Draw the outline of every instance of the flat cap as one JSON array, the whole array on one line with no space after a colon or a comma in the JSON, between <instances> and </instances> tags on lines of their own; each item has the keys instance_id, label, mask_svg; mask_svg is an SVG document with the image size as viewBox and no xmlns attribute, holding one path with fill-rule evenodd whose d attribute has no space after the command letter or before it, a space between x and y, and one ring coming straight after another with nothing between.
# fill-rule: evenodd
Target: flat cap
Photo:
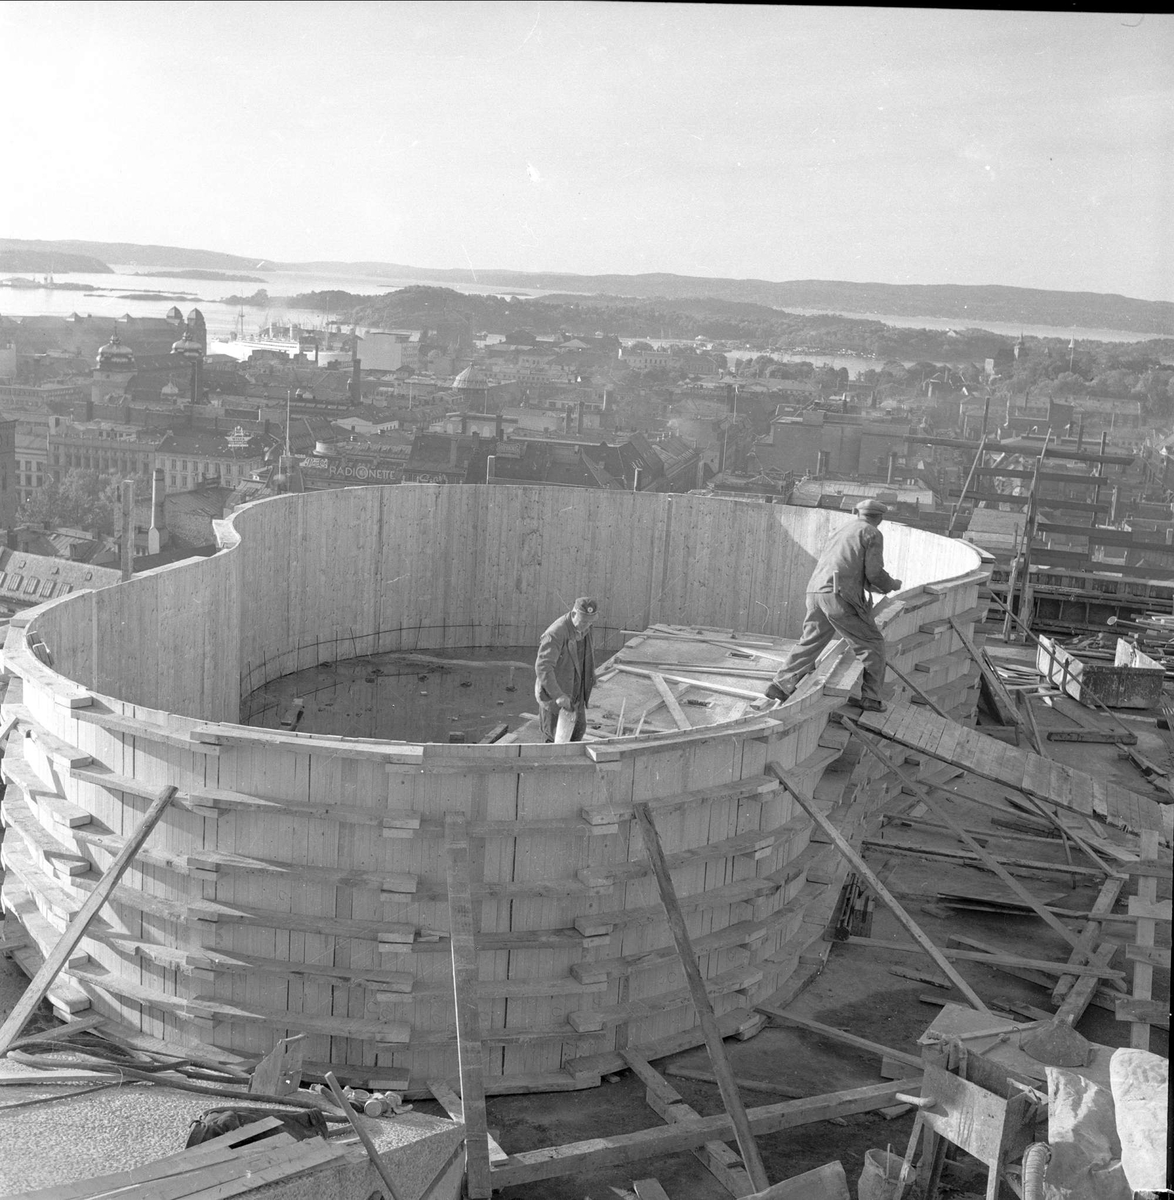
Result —
<instances>
[{"instance_id":1,"label":"flat cap","mask_svg":"<svg viewBox=\"0 0 1174 1200\"><path fill-rule=\"evenodd\" d=\"M583 596L576 599L573 606L573 609L589 615L595 615L598 610L598 601L595 597L589 596Z\"/></svg>"},{"instance_id":2,"label":"flat cap","mask_svg":"<svg viewBox=\"0 0 1174 1200\"><path fill-rule=\"evenodd\" d=\"M883 504L874 498L869 497L858 502L854 507L854 511L861 515L883 515L888 511L887 506Z\"/></svg>"}]
</instances>

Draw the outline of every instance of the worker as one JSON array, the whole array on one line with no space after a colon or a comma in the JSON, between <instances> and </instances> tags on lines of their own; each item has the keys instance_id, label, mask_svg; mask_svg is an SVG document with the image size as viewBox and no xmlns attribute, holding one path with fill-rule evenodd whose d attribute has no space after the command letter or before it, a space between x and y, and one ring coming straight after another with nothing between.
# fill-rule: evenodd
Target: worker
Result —
<instances>
[{"instance_id":1,"label":"worker","mask_svg":"<svg viewBox=\"0 0 1174 1200\"><path fill-rule=\"evenodd\" d=\"M794 646L764 694L770 700L785 702L805 676L814 669L818 657L835 636L841 636L853 647L864 666L860 698L849 701L866 711L884 711L882 689L886 663L884 639L871 613L871 601L866 592L887 593L901 589L903 582L890 576L883 567L883 536L878 528L887 508L871 497L855 505L856 518L830 536L807 585L805 620L800 641Z\"/></svg>"},{"instance_id":2,"label":"worker","mask_svg":"<svg viewBox=\"0 0 1174 1200\"><path fill-rule=\"evenodd\" d=\"M545 742L554 742L560 710L574 712L575 718L571 741L581 741L586 727L586 709L595 680L594 656L591 631L598 614L598 600L590 595L576 598L571 610L554 621L542 634L535 664L535 695L540 709L540 726Z\"/></svg>"}]
</instances>

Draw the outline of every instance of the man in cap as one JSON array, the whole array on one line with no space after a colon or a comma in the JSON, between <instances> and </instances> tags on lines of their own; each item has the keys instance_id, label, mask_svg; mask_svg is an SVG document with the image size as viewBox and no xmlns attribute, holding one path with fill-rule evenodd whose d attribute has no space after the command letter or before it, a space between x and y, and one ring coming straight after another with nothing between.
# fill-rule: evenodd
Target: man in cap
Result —
<instances>
[{"instance_id":1,"label":"man in cap","mask_svg":"<svg viewBox=\"0 0 1174 1200\"><path fill-rule=\"evenodd\" d=\"M801 637L764 693L769 699L785 702L802 679L813 670L818 657L835 636L842 636L852 645L864 665L860 699L850 701L866 711L883 711L882 689L886 660L884 639L872 615L866 591L884 593L899 590L903 582L890 576L883 567L883 536L878 529L887 507L870 497L855 505L857 517L831 535L807 585L807 610Z\"/></svg>"},{"instance_id":2,"label":"man in cap","mask_svg":"<svg viewBox=\"0 0 1174 1200\"><path fill-rule=\"evenodd\" d=\"M554 741L560 710L573 711L576 717L570 741L581 741L586 727L586 709L595 680L594 657L591 630L598 614L598 602L595 597L585 596L576 599L571 610L554 621L542 635L535 664L536 679L535 694L539 706L541 731L547 744Z\"/></svg>"}]
</instances>

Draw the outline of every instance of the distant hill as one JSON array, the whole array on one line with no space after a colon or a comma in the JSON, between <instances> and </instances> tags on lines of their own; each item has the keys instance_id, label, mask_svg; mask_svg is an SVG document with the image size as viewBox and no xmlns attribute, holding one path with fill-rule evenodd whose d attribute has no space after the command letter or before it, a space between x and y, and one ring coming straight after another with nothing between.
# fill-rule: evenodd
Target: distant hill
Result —
<instances>
[{"instance_id":1,"label":"distant hill","mask_svg":"<svg viewBox=\"0 0 1174 1200\"><path fill-rule=\"evenodd\" d=\"M51 273L110 273L111 269L104 261L88 254L41 250L30 247L35 244L27 243L9 248L4 241L0 239L0 272Z\"/></svg>"},{"instance_id":2,"label":"distant hill","mask_svg":"<svg viewBox=\"0 0 1174 1200\"><path fill-rule=\"evenodd\" d=\"M66 254L89 255L107 264L130 265L155 268L170 267L215 269L228 268L259 269L263 266L274 268L278 265L270 261L243 257L212 251L165 246L71 240L37 241L0 238L0 251L11 250L32 251L57 255ZM57 270L92 270L88 267L68 268L56 266ZM22 268L28 270L38 270L42 268Z\"/></svg>"},{"instance_id":3,"label":"distant hill","mask_svg":"<svg viewBox=\"0 0 1174 1200\"><path fill-rule=\"evenodd\" d=\"M776 282L767 280L695 277L663 273L635 275L586 275L505 270L432 269L377 261L344 262L330 261L286 262L194 249L125 243L0 239L0 251L11 250L89 255L105 263L134 264L138 267L313 271L335 275L365 275L453 284L475 283L496 288L536 289L592 295L602 293L631 298L675 300L700 297L786 309L811 309L829 312L942 318L970 328L982 322L1113 329L1168 336L1174 335L1174 303L1141 300L1113 294L1065 292L991 285L919 285L810 280ZM53 267L8 268L31 270L68 270L55 262Z\"/></svg>"}]
</instances>

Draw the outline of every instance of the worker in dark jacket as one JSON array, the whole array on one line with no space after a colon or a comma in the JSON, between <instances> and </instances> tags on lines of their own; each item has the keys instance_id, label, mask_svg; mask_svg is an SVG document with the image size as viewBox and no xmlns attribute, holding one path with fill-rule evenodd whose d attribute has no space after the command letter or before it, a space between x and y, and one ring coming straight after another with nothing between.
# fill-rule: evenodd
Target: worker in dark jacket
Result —
<instances>
[{"instance_id":1,"label":"worker in dark jacket","mask_svg":"<svg viewBox=\"0 0 1174 1200\"><path fill-rule=\"evenodd\" d=\"M878 528L887 508L874 499L866 499L855 505L856 518L831 535L807 584L807 611L800 641L796 644L766 690L767 698L785 703L800 681L813 670L819 656L836 635L847 640L864 664L860 699L850 701L866 711L883 711L882 689L886 663L884 639L871 613L871 601L866 592L885 593L901 589L902 582L886 573L883 560L883 537Z\"/></svg>"},{"instance_id":2,"label":"worker in dark jacket","mask_svg":"<svg viewBox=\"0 0 1174 1200\"><path fill-rule=\"evenodd\" d=\"M598 615L598 601L593 597L579 597L571 611L555 620L542 635L535 664L536 677L535 694L539 706L541 731L546 742L553 743L560 710L573 711L576 717L570 741L581 741L586 727L586 709L595 680L594 656L591 629Z\"/></svg>"}]
</instances>

